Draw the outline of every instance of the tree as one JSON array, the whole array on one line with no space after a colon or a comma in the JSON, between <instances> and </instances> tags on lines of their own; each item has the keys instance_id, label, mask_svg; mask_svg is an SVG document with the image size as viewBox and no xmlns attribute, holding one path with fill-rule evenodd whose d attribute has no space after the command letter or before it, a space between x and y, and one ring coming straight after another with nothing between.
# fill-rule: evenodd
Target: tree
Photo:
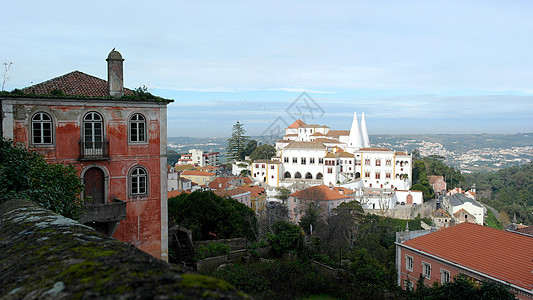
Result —
<instances>
[{"instance_id":1,"label":"tree","mask_svg":"<svg viewBox=\"0 0 533 300\"><path fill-rule=\"evenodd\" d=\"M171 149L168 149L167 154L167 164L171 166L174 166L179 159L180 158L180 154L178 154L175 150Z\"/></svg>"},{"instance_id":2,"label":"tree","mask_svg":"<svg viewBox=\"0 0 533 300\"><path fill-rule=\"evenodd\" d=\"M280 187L278 190L278 194L277 199L281 200L285 204L288 199L288 198L291 193L292 192L288 189L284 187Z\"/></svg>"},{"instance_id":3,"label":"tree","mask_svg":"<svg viewBox=\"0 0 533 300\"><path fill-rule=\"evenodd\" d=\"M250 158L253 161L261 159L270 159L274 156L276 155L276 151L275 147L271 145L266 144L258 147L251 153Z\"/></svg>"},{"instance_id":4,"label":"tree","mask_svg":"<svg viewBox=\"0 0 533 300\"><path fill-rule=\"evenodd\" d=\"M433 193L425 186L419 183L412 185L410 189L411 190L423 191L423 195L424 201L426 201L430 200L434 197L434 193Z\"/></svg>"},{"instance_id":5,"label":"tree","mask_svg":"<svg viewBox=\"0 0 533 300\"><path fill-rule=\"evenodd\" d=\"M297 250L303 240L303 236L299 227L289 222L283 221L278 221L272 226L273 230L273 233L268 233L267 238L274 252L279 255L287 251L293 251Z\"/></svg>"},{"instance_id":6,"label":"tree","mask_svg":"<svg viewBox=\"0 0 533 300\"><path fill-rule=\"evenodd\" d=\"M192 231L193 233L193 239L198 240L213 239L213 237L224 239L229 238L245 237L251 240L255 240L257 229L257 223L254 211L250 208L234 199L227 197L219 197L210 191L204 192L197 191L190 194L181 194L168 200L168 212L169 220Z\"/></svg>"},{"instance_id":7,"label":"tree","mask_svg":"<svg viewBox=\"0 0 533 300\"><path fill-rule=\"evenodd\" d=\"M4 68L3 77L2 85L0 91L4 91L5 85L9 78L7 75L13 63L11 62L8 63L6 62L3 63Z\"/></svg>"},{"instance_id":8,"label":"tree","mask_svg":"<svg viewBox=\"0 0 533 300\"><path fill-rule=\"evenodd\" d=\"M0 203L10 199L27 199L40 205L45 208L69 218L77 219L81 216L82 208L82 201L79 197L82 190L83 186L75 168L71 165L53 164L48 164L42 155L16 146L11 142L0 137Z\"/></svg>"},{"instance_id":9,"label":"tree","mask_svg":"<svg viewBox=\"0 0 533 300\"><path fill-rule=\"evenodd\" d=\"M248 142L249 137L244 135L246 132L242 124L238 122L233 126L232 135L228 140L227 151L228 158L231 160L240 160L244 159L245 149Z\"/></svg>"},{"instance_id":10,"label":"tree","mask_svg":"<svg viewBox=\"0 0 533 300\"><path fill-rule=\"evenodd\" d=\"M250 140L247 144L244 150L244 157L249 156L255 151L258 146L258 144L256 140Z\"/></svg>"}]
</instances>

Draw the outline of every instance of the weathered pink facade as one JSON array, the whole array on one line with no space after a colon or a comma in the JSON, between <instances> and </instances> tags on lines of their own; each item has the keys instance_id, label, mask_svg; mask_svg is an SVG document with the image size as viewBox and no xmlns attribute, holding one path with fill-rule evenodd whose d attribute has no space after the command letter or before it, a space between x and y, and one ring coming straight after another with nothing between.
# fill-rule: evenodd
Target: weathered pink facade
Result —
<instances>
[{"instance_id":1,"label":"weathered pink facade","mask_svg":"<svg viewBox=\"0 0 533 300\"><path fill-rule=\"evenodd\" d=\"M98 211L93 218L85 219L85 223L107 233L120 240L127 242L156 257L167 260L168 249L166 154L166 110L167 100L159 99L128 99L105 97L90 94L85 97L62 95L58 98L48 95L41 97L30 94L2 97L2 133L4 137L11 138L18 144L43 154L49 162L74 165L86 186L82 196L89 204L94 204ZM54 83L58 89L62 89L60 84L68 83L63 89L81 86L90 81L96 83L94 90L102 89L101 85L107 86L107 82L79 72L73 72L40 85ZM125 202L125 218L116 218L112 215L104 217L107 208L114 204ZM24 89L31 91L32 87Z\"/></svg>"}]
</instances>

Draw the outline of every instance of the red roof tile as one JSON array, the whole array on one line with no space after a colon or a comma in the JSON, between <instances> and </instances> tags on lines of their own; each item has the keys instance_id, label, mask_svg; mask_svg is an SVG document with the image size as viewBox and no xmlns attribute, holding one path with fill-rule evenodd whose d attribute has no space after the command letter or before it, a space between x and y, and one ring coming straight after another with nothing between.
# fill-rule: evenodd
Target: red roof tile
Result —
<instances>
[{"instance_id":1,"label":"red roof tile","mask_svg":"<svg viewBox=\"0 0 533 300\"><path fill-rule=\"evenodd\" d=\"M458 264L529 290L533 290L533 261L533 238L528 236L466 222L407 241L402 244Z\"/></svg>"},{"instance_id":2,"label":"red roof tile","mask_svg":"<svg viewBox=\"0 0 533 300\"><path fill-rule=\"evenodd\" d=\"M348 192L353 193L353 191L342 188L345 190L345 194L341 194L338 190L330 190L329 186L324 185L320 185L316 186L310 187L309 188L302 190L296 192L289 195L298 198L302 196L309 195L314 195L323 199L312 199L315 200L323 200L325 201L352 198L347 196ZM313 190L317 190L317 193L314 193Z\"/></svg>"},{"instance_id":3,"label":"red roof tile","mask_svg":"<svg viewBox=\"0 0 533 300\"><path fill-rule=\"evenodd\" d=\"M193 170L186 170L181 173L181 176L215 176L215 174L210 172L199 171Z\"/></svg>"},{"instance_id":4,"label":"red roof tile","mask_svg":"<svg viewBox=\"0 0 533 300\"><path fill-rule=\"evenodd\" d=\"M79 71L74 71L64 75L22 89L24 93L40 95L50 95L53 90L60 90L67 95L98 97L106 97L110 96L108 83L107 81ZM132 95L133 91L124 87L124 95Z\"/></svg>"},{"instance_id":5,"label":"red roof tile","mask_svg":"<svg viewBox=\"0 0 533 300\"><path fill-rule=\"evenodd\" d=\"M299 128L301 126L307 125L300 119L298 119L287 128Z\"/></svg>"}]
</instances>

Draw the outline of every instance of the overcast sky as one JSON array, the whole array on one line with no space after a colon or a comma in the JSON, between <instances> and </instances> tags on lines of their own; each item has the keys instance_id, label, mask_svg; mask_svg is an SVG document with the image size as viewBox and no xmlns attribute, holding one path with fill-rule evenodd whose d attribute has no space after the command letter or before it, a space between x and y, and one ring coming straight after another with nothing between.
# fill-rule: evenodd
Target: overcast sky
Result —
<instances>
[{"instance_id":1,"label":"overcast sky","mask_svg":"<svg viewBox=\"0 0 533 300\"><path fill-rule=\"evenodd\" d=\"M533 1L460 1L446 0L426 1L175 1L51 1L6 1L2 4L0 62L13 62L7 74L6 90L25 87L77 70L106 79L106 58L113 46L124 56L125 86L133 89L145 84L153 94L176 100L168 108L168 136L228 136L237 119L251 135L258 135L302 117L308 123L329 125L333 129L349 129L354 112L365 112L369 134L446 133L506 133L533 132ZM308 94L296 101L304 90Z\"/></svg>"}]
</instances>

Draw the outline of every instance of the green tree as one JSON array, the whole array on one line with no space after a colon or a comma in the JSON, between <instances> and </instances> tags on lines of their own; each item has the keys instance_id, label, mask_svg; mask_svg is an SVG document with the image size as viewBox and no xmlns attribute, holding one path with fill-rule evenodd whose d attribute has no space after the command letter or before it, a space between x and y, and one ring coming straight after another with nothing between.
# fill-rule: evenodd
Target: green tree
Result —
<instances>
[{"instance_id":1,"label":"green tree","mask_svg":"<svg viewBox=\"0 0 533 300\"><path fill-rule=\"evenodd\" d=\"M256 140L250 140L247 144L244 150L244 157L249 156L255 151L258 146L258 144Z\"/></svg>"},{"instance_id":2,"label":"green tree","mask_svg":"<svg viewBox=\"0 0 533 300\"><path fill-rule=\"evenodd\" d=\"M181 194L168 200L168 210L169 220L179 225L189 229L193 232L193 239L198 240L212 239L213 237L220 238L230 238L245 237L251 240L255 240L257 229L257 222L254 211L250 208L234 199L227 197L219 197L210 191L204 192L197 191L190 194Z\"/></svg>"},{"instance_id":3,"label":"green tree","mask_svg":"<svg viewBox=\"0 0 533 300\"><path fill-rule=\"evenodd\" d=\"M278 190L278 194L277 199L281 200L285 204L288 199L288 198L291 193L292 192L288 189L284 187L280 187Z\"/></svg>"},{"instance_id":4,"label":"green tree","mask_svg":"<svg viewBox=\"0 0 533 300\"><path fill-rule=\"evenodd\" d=\"M242 124L237 121L235 125L233 125L232 134L231 138L228 139L228 144L226 149L229 160L240 160L244 159L245 153L245 148L248 143L249 137L244 135L246 132Z\"/></svg>"},{"instance_id":5,"label":"green tree","mask_svg":"<svg viewBox=\"0 0 533 300\"><path fill-rule=\"evenodd\" d=\"M410 190L415 190L424 192L423 193L424 202L425 201L427 201L433 199L434 195L434 193L429 189L425 186L419 183L418 183L411 186Z\"/></svg>"},{"instance_id":6,"label":"green tree","mask_svg":"<svg viewBox=\"0 0 533 300\"><path fill-rule=\"evenodd\" d=\"M180 158L180 154L178 154L175 150L171 149L168 149L167 152L167 164L171 166L174 166L179 159Z\"/></svg>"},{"instance_id":7,"label":"green tree","mask_svg":"<svg viewBox=\"0 0 533 300\"><path fill-rule=\"evenodd\" d=\"M72 219L79 219L82 211L82 202L79 196L82 190L83 186L75 168L71 165L53 164L48 164L42 155L16 146L11 142L0 137L0 203L10 199L27 199L36 203L45 208Z\"/></svg>"},{"instance_id":8,"label":"green tree","mask_svg":"<svg viewBox=\"0 0 533 300\"><path fill-rule=\"evenodd\" d=\"M296 251L301 244L303 240L303 236L300 227L289 222L283 221L278 221L272 225L273 233L267 233L267 238L274 252L279 255L287 251Z\"/></svg>"},{"instance_id":9,"label":"green tree","mask_svg":"<svg viewBox=\"0 0 533 300\"><path fill-rule=\"evenodd\" d=\"M276 150L274 146L266 144L265 144L258 147L251 153L250 158L253 161L261 159L270 159L274 156L276 155Z\"/></svg>"}]
</instances>

